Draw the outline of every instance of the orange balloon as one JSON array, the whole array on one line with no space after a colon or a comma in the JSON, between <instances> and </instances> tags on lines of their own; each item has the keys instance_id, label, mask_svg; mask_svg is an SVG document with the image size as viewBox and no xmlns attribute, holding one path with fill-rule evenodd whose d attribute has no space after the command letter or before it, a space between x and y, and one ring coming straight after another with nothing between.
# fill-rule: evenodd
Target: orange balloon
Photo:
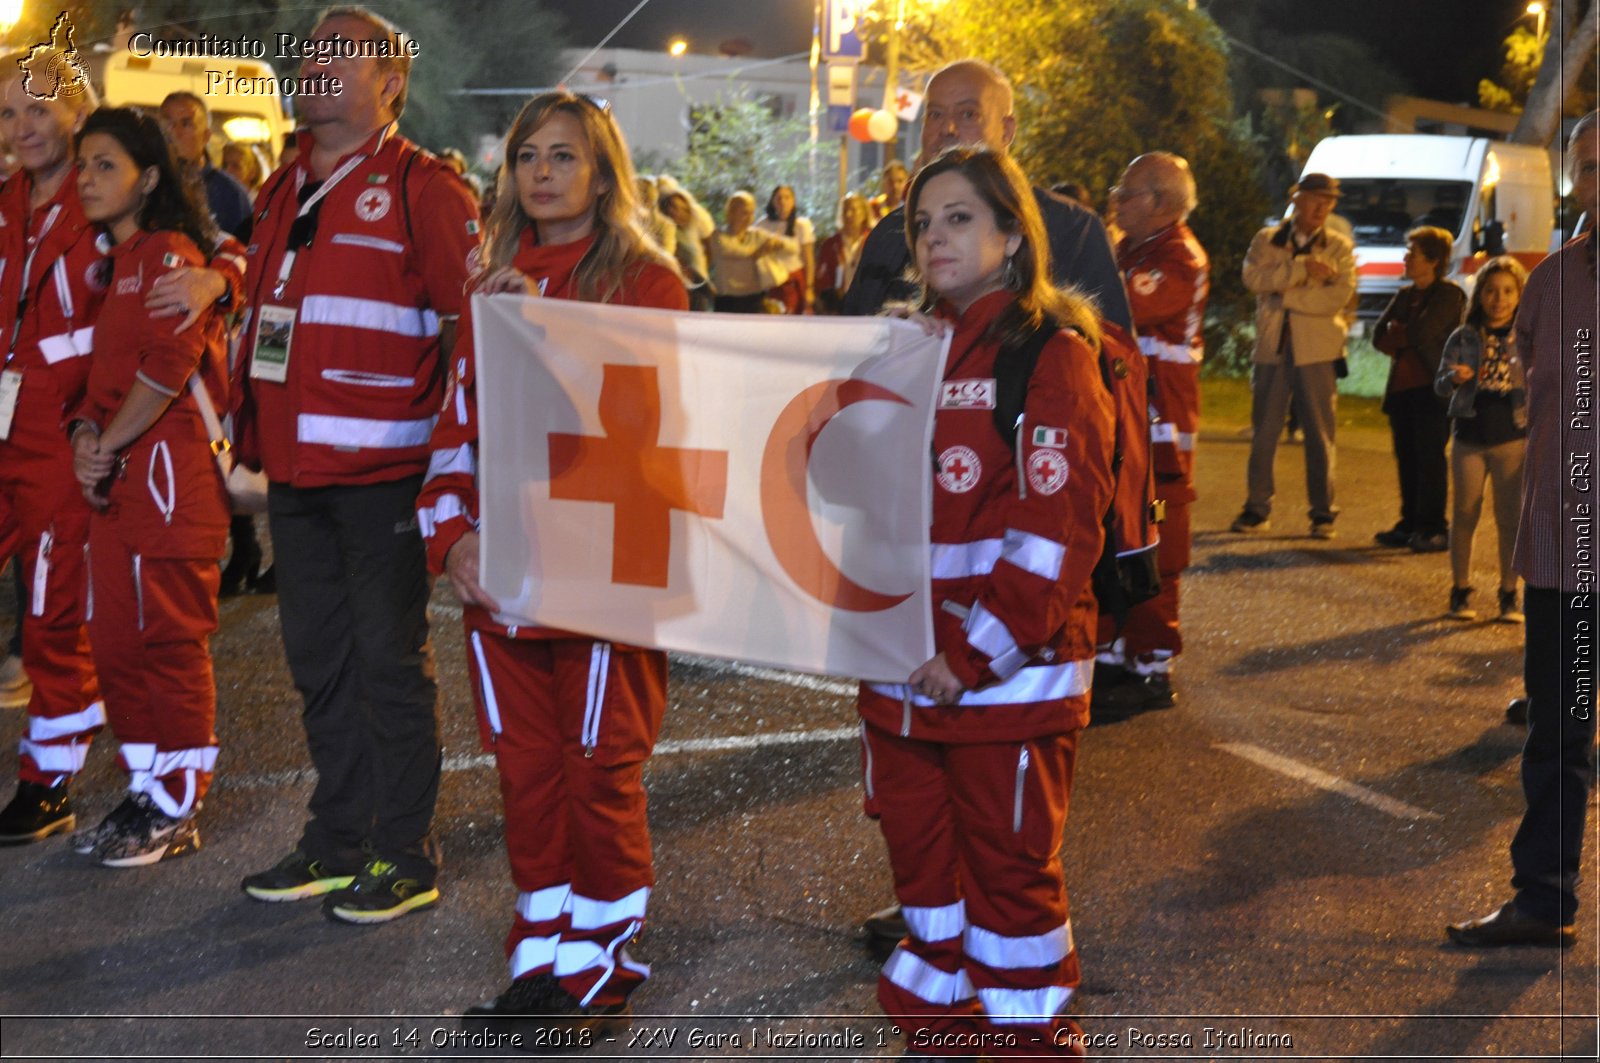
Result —
<instances>
[{"instance_id":1,"label":"orange balloon","mask_svg":"<svg viewBox=\"0 0 1600 1063\"><path fill-rule=\"evenodd\" d=\"M870 108L860 108L853 112L849 121L848 130L851 137L857 141L865 143L870 142L872 138L869 127L871 119L875 112Z\"/></svg>"}]
</instances>

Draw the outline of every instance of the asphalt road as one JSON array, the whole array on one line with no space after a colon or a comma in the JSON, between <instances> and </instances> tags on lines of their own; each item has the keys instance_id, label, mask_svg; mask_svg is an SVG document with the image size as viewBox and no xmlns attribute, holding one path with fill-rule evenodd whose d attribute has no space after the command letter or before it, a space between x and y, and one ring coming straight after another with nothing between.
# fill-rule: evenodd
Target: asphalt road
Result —
<instances>
[{"instance_id":1,"label":"asphalt road","mask_svg":"<svg viewBox=\"0 0 1600 1063\"><path fill-rule=\"evenodd\" d=\"M1578 945L1567 953L1522 949L1475 955L1444 944L1445 922L1488 911L1508 894L1506 847L1520 811L1518 730L1500 722L1506 701L1520 690L1521 627L1443 619L1449 577L1445 558L1377 549L1369 536L1394 520L1394 474L1385 436L1371 428L1345 432L1340 458L1340 539L1306 538L1299 447L1280 450L1278 532L1247 539L1224 531L1242 499L1246 445L1234 425L1208 425L1201 441L1194 566L1187 577L1179 707L1092 727L1083 740L1064 856L1085 980L1074 1007L1102 1058L1523 1060L1596 1057L1596 849L1588 851ZM441 906L381 928L329 924L312 904L258 905L238 893L239 877L273 863L294 840L309 787L296 697L284 669L272 598L229 600L215 645L223 752L197 855L138 870L108 871L74 856L61 840L0 852L0 1053L8 1058L305 1059L468 1057L480 1050L451 1041L460 1009L500 991L506 976L501 944L512 904L494 770L476 746L457 617L443 588L435 612L447 765L437 823L448 859ZM876 1011L873 963L857 939L857 921L891 897L878 830L861 815L853 705L849 684L675 659L671 710L648 776L659 880L639 953L655 975L637 996L634 1035L592 1047L581 1059L892 1058L901 1047ZM96 821L119 797L110 736L95 748L78 791L81 816ZM0 750L9 777L24 714L0 715ZM1491 528L1480 532L1478 587L1493 588Z\"/></svg>"}]
</instances>

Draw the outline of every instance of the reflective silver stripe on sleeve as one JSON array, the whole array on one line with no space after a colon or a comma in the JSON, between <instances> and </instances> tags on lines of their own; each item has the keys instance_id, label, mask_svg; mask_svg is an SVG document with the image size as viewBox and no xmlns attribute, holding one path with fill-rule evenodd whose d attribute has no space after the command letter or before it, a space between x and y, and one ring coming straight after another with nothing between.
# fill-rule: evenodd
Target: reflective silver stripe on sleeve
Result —
<instances>
[{"instance_id":1,"label":"reflective silver stripe on sleeve","mask_svg":"<svg viewBox=\"0 0 1600 1063\"><path fill-rule=\"evenodd\" d=\"M1066 549L1064 545L1041 536L1014 529L1006 529L1004 536L1001 559L1032 574L1053 582L1059 579L1065 560Z\"/></svg>"}]
</instances>

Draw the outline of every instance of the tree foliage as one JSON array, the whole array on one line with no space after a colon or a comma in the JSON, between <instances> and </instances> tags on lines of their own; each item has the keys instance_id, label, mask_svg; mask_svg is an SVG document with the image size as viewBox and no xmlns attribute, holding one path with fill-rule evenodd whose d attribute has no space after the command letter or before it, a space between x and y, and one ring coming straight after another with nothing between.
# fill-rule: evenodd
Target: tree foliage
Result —
<instances>
[{"instance_id":1,"label":"tree foliage","mask_svg":"<svg viewBox=\"0 0 1600 1063\"><path fill-rule=\"evenodd\" d=\"M1496 79L1482 79L1479 84L1479 102L1486 108L1523 115L1510 139L1523 143L1548 144L1555 135L1561 117L1579 117L1595 107L1597 98L1596 37L1600 30L1600 3L1591 3L1585 14L1580 0L1557 0L1553 14L1549 17L1543 41L1523 24L1516 27L1504 42L1502 66Z\"/></svg>"},{"instance_id":2,"label":"tree foliage","mask_svg":"<svg viewBox=\"0 0 1600 1063\"><path fill-rule=\"evenodd\" d=\"M460 94L463 87L529 86L549 84L557 77L563 25L557 16L528 0L454 0L449 5L422 0L365 0L364 4L416 38L419 47L401 131L428 148L461 147L471 158L480 136L501 134L524 100L513 97L479 97ZM146 0L135 8L135 25L167 39L209 35L264 41L277 75L292 76L298 72L294 60L275 58L275 33L309 34L318 13L332 3L298 0L266 0L224 8L208 0ZM129 8L128 0L70 0L62 5L28 4L23 21L7 36L13 41L44 39L58 11L67 10L77 28L77 47L86 50L112 40L120 14Z\"/></svg>"},{"instance_id":3,"label":"tree foliage","mask_svg":"<svg viewBox=\"0 0 1600 1063\"><path fill-rule=\"evenodd\" d=\"M837 201L837 147L833 138L826 138L814 148L809 141L809 118L802 116L785 118L775 115L768 104L746 93L731 90L720 103L698 105L693 114L687 153L680 157L659 156L646 152L637 153L635 163L640 172L669 172L707 208L720 217L726 199L738 190L750 191L756 198L759 215L773 189L782 183L793 186L801 214L811 218L820 236L831 229Z\"/></svg>"},{"instance_id":4,"label":"tree foliage","mask_svg":"<svg viewBox=\"0 0 1600 1063\"><path fill-rule=\"evenodd\" d=\"M1213 260L1213 307L1225 315L1239 310L1246 299L1238 274L1243 255L1269 204L1258 180L1261 156L1245 125L1235 121L1227 48L1219 28L1206 13L1164 0L1012 0L981 4L949 4L915 17L903 38L902 57L910 71L925 75L955 57L976 56L990 60L1009 76L1015 88L1018 135L1012 151L1037 183L1045 184L1069 178L1085 182L1102 197L1131 159L1150 150L1168 150L1188 158L1196 175L1201 203L1190 222Z\"/></svg>"}]
</instances>

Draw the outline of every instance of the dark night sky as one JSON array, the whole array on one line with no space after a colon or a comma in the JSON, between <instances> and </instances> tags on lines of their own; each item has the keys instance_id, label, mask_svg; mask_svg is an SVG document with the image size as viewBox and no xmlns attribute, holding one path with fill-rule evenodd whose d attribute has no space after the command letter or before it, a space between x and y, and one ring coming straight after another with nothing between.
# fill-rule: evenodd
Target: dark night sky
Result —
<instances>
[{"instance_id":1,"label":"dark night sky","mask_svg":"<svg viewBox=\"0 0 1600 1063\"><path fill-rule=\"evenodd\" d=\"M1455 101L1475 101L1477 81L1497 71L1499 45L1525 7L1525 0L1202 0L1202 7L1221 9L1247 5L1259 9L1278 30L1335 31L1366 41L1380 57L1392 63L1420 95ZM750 41L756 55L777 56L810 48L811 0L651 0L611 43L615 46L661 49L674 34L688 37L695 52L714 52L721 41L742 37ZM544 0L567 17L572 45L590 48L634 7L638 0ZM955 0L966 3L984 3L990 0Z\"/></svg>"}]
</instances>

